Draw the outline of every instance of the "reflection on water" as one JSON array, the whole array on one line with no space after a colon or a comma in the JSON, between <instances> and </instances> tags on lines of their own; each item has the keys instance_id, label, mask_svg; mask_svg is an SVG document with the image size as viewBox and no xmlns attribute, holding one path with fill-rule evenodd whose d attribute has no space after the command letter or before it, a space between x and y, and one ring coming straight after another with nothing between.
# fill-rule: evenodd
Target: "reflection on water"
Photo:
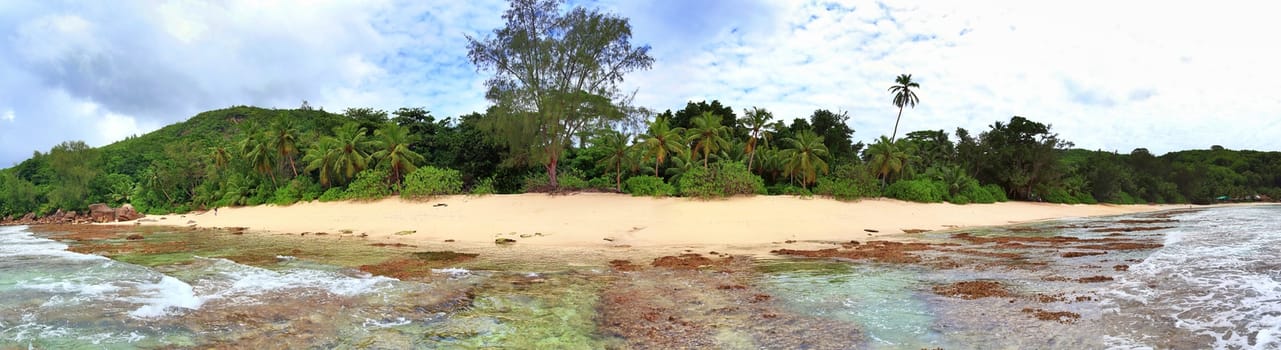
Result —
<instances>
[{"instance_id":1,"label":"reflection on water","mask_svg":"<svg viewBox=\"0 0 1281 350\"><path fill-rule=\"evenodd\" d=\"M546 255L527 262L498 250L478 250L480 257L414 247L377 247L360 241L204 231L150 231L141 233L108 231L33 234L26 227L0 227L0 348L45 348L288 347L393 349L408 348L833 348L916 349L927 348L1281 348L1281 252L1281 226L1276 206L1057 221L1030 225L913 235L926 245L895 253L895 259L876 260L860 249L894 247L890 245L832 244L831 258L687 256L665 260L664 267L649 267L649 256L607 264L597 256Z\"/></svg>"}]
</instances>

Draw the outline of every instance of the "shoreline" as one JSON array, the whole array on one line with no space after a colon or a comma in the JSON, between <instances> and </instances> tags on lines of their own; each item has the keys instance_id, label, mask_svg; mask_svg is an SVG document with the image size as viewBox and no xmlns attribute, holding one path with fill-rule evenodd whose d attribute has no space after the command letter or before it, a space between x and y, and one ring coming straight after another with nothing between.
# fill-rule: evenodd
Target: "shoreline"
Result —
<instances>
[{"instance_id":1,"label":"shoreline","mask_svg":"<svg viewBox=\"0 0 1281 350\"><path fill-rule=\"evenodd\" d=\"M266 205L251 207L220 208L217 214L212 211L153 216L134 221L102 224L231 229L309 237L359 237L370 242L422 246L449 244L462 248L496 247L495 240L508 239L516 241L506 246L553 250L603 249L654 250L669 248L712 248L758 256L784 242L833 242L880 239L914 230L936 231L970 227L997 226L1067 218L1118 215L1184 208L1189 205L1071 205L1029 202L1010 202L987 204L914 203L888 199L866 199L852 203L823 198L803 198L788 196L759 196L712 200L640 197L603 193L577 193L565 195L529 194L474 196L445 196L422 201L409 201L394 197L370 202L310 202L284 206Z\"/></svg>"}]
</instances>

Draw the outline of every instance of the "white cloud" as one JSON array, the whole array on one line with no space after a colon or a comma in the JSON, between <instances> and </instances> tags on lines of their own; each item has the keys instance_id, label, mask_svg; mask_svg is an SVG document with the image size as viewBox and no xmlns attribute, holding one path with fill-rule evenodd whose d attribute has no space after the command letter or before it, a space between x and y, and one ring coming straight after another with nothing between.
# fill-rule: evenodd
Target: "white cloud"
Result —
<instances>
[{"instance_id":1,"label":"white cloud","mask_svg":"<svg viewBox=\"0 0 1281 350\"><path fill-rule=\"evenodd\" d=\"M10 110L6 110L3 114L0 114L0 120L3 120L9 122L13 122L16 118L15 112L11 109L8 109Z\"/></svg>"}]
</instances>

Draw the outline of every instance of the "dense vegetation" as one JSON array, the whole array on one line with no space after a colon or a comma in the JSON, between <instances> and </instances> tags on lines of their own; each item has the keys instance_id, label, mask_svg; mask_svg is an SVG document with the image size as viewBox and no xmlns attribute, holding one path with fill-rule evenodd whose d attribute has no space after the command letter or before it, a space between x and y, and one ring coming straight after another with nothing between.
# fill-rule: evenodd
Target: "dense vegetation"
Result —
<instances>
[{"instance_id":1,"label":"dense vegetation","mask_svg":"<svg viewBox=\"0 0 1281 350\"><path fill-rule=\"evenodd\" d=\"M147 213L179 212L216 207L355 199L367 200L397 195L410 199L461 193L481 194L573 190L618 191L644 196L683 196L709 198L746 194L820 195L845 200L882 196L925 202L988 203L1010 199L1074 203L1206 203L1229 200L1281 198L1281 152L1234 151L1217 147L1155 155L1142 148L1126 154L1075 149L1046 125L1019 116L993 123L976 135L965 129L915 131L897 139L897 130L871 144L854 143L848 115L822 109L787 123L764 108L745 108L739 113L718 101L692 101L680 109L654 113L633 106L615 87L627 71L649 68L648 47L632 48L628 20L583 9L558 14L556 1L517 0L505 16L509 23L489 38L470 38L470 56L479 68L495 71L488 95L494 103L487 111L439 120L424 108L404 108L391 112L367 108L350 108L339 114L309 108L278 110L242 106L206 112L156 131L95 149L79 141L66 142L0 172L0 216L84 209L91 203L130 204ZM891 84L889 99L899 112L918 103L911 75L901 75ZM577 75L521 76L518 70L538 66L570 67ZM549 25L545 28L521 29L521 25Z\"/></svg>"}]
</instances>

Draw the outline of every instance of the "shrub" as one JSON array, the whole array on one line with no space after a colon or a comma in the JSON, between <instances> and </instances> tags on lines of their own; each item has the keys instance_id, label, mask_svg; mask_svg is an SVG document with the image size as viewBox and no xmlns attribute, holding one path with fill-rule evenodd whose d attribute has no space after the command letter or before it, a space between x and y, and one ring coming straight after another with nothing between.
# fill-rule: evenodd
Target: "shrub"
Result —
<instances>
[{"instance_id":1,"label":"shrub","mask_svg":"<svg viewBox=\"0 0 1281 350\"><path fill-rule=\"evenodd\" d=\"M963 194L959 194L949 196L948 201L953 204L957 204L960 205L974 203L970 198Z\"/></svg>"},{"instance_id":2,"label":"shrub","mask_svg":"<svg viewBox=\"0 0 1281 350\"><path fill-rule=\"evenodd\" d=\"M967 203L980 203L984 204L993 203L997 201L995 197L984 187L979 185L976 180L971 179L965 182L961 189L957 194L952 196L949 201L955 204L965 204L963 203L958 203L958 197L964 197Z\"/></svg>"},{"instance_id":3,"label":"shrub","mask_svg":"<svg viewBox=\"0 0 1281 350\"><path fill-rule=\"evenodd\" d=\"M481 180L474 185L470 193L472 195L488 195L497 193L494 184L494 177L490 177Z\"/></svg>"},{"instance_id":4,"label":"shrub","mask_svg":"<svg viewBox=\"0 0 1281 350\"><path fill-rule=\"evenodd\" d=\"M1048 202L1052 203L1069 204L1079 204L1076 198L1070 194L1064 189L1060 188L1053 188L1046 193L1043 199Z\"/></svg>"},{"instance_id":5,"label":"shrub","mask_svg":"<svg viewBox=\"0 0 1281 350\"><path fill-rule=\"evenodd\" d=\"M318 198L319 201L324 202L328 202L342 200L344 196L344 189L340 187L332 187L327 190L321 195Z\"/></svg>"},{"instance_id":6,"label":"shrub","mask_svg":"<svg viewBox=\"0 0 1281 350\"><path fill-rule=\"evenodd\" d=\"M819 178L813 193L830 197L840 200L855 200L860 198L875 197L881 194L879 182L864 166L847 164L838 167L832 171L830 175Z\"/></svg>"},{"instance_id":7,"label":"shrub","mask_svg":"<svg viewBox=\"0 0 1281 350\"><path fill-rule=\"evenodd\" d=\"M1008 201L1008 197L1006 196L1006 192L999 186L995 184L984 185L983 187L996 202L1004 202Z\"/></svg>"},{"instance_id":8,"label":"shrub","mask_svg":"<svg viewBox=\"0 0 1281 350\"><path fill-rule=\"evenodd\" d=\"M575 169L567 169L566 171L557 174L558 183L558 187L553 189L550 186L546 172L539 172L525 177L521 188L521 192L529 193L532 192L544 192L558 190L580 190L589 188L588 182L581 177Z\"/></svg>"},{"instance_id":9,"label":"shrub","mask_svg":"<svg viewBox=\"0 0 1281 350\"><path fill-rule=\"evenodd\" d=\"M885 195L889 197L907 201L933 203L942 201L947 193L946 189L946 185L941 182L924 179L919 179L915 180L909 180L897 181L886 188Z\"/></svg>"},{"instance_id":10,"label":"shrub","mask_svg":"<svg viewBox=\"0 0 1281 350\"><path fill-rule=\"evenodd\" d=\"M698 167L691 169L681 176L679 183L679 191L682 196L704 198L724 197L738 195L765 194L766 192L763 180L758 176L749 172L744 164L737 162L722 162L713 167L706 168Z\"/></svg>"},{"instance_id":11,"label":"shrub","mask_svg":"<svg viewBox=\"0 0 1281 350\"><path fill-rule=\"evenodd\" d=\"M421 198L442 195L449 195L462 193L462 187L463 183L460 172L456 170L445 168L439 168L428 166L418 168L412 172L405 178L404 187L400 194L402 198Z\"/></svg>"},{"instance_id":12,"label":"shrub","mask_svg":"<svg viewBox=\"0 0 1281 350\"><path fill-rule=\"evenodd\" d=\"M1082 191L1075 196L1076 202L1083 204L1096 204L1099 202L1088 192ZM1125 197L1129 195L1122 192Z\"/></svg>"},{"instance_id":13,"label":"shrub","mask_svg":"<svg viewBox=\"0 0 1281 350\"><path fill-rule=\"evenodd\" d=\"M284 206L285 205L293 204L299 200L301 196L300 188L293 186L294 181L292 181L285 186L277 188L271 201L272 204Z\"/></svg>"},{"instance_id":14,"label":"shrub","mask_svg":"<svg viewBox=\"0 0 1281 350\"><path fill-rule=\"evenodd\" d=\"M813 192L805 188L788 183L780 183L768 188L767 191L770 195L792 195L806 197L813 196Z\"/></svg>"},{"instance_id":15,"label":"shrub","mask_svg":"<svg viewBox=\"0 0 1281 350\"><path fill-rule=\"evenodd\" d=\"M612 191L616 190L616 185L614 177L603 177L599 177L593 178L587 182L588 188L605 191Z\"/></svg>"},{"instance_id":16,"label":"shrub","mask_svg":"<svg viewBox=\"0 0 1281 350\"><path fill-rule=\"evenodd\" d=\"M647 175L645 176L638 176L629 178L624 181L624 192L636 196L651 196L658 197L675 195L676 191L672 185L666 183L662 178Z\"/></svg>"},{"instance_id":17,"label":"shrub","mask_svg":"<svg viewBox=\"0 0 1281 350\"><path fill-rule=\"evenodd\" d=\"M387 197L393 193L394 188L386 183L388 172L384 170L367 169L357 174L356 179L349 184L347 189L344 193L343 199L372 200Z\"/></svg>"}]
</instances>

